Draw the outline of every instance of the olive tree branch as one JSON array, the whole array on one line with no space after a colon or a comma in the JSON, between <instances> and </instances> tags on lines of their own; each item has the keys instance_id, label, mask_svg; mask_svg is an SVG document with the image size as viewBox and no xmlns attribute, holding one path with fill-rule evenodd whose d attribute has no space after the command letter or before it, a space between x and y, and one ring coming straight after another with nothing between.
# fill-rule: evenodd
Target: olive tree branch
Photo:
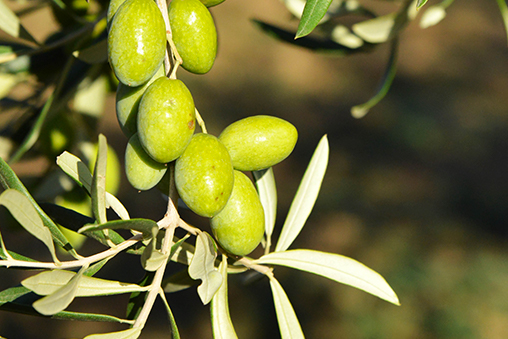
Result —
<instances>
[{"instance_id":1,"label":"olive tree branch","mask_svg":"<svg viewBox=\"0 0 508 339\"><path fill-rule=\"evenodd\" d=\"M165 75L172 79L176 79L176 72L178 68L182 63L182 60L177 50L172 38L171 26L169 21L167 4L166 0L156 0L157 5L161 12L165 23L166 29L166 33L167 41L169 44L171 55L166 48L164 64L165 62Z\"/></svg>"}]
</instances>

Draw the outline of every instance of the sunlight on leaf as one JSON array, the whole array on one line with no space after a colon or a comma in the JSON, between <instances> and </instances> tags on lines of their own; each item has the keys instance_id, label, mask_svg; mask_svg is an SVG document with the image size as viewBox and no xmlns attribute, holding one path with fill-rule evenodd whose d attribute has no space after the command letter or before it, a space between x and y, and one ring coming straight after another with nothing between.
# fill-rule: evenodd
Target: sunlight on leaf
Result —
<instances>
[{"instance_id":1,"label":"sunlight on leaf","mask_svg":"<svg viewBox=\"0 0 508 339\"><path fill-rule=\"evenodd\" d=\"M222 275L223 279L222 283L219 289L212 299L210 308L213 333L214 339L223 339L238 338L232 323L229 310L227 280L228 276L227 271L227 257L222 255L222 259L219 270Z\"/></svg>"},{"instance_id":2,"label":"sunlight on leaf","mask_svg":"<svg viewBox=\"0 0 508 339\"><path fill-rule=\"evenodd\" d=\"M140 336L142 329L143 328L137 327L135 328L131 328L126 330L115 332L88 335L83 339L136 339Z\"/></svg>"},{"instance_id":3,"label":"sunlight on leaf","mask_svg":"<svg viewBox=\"0 0 508 339\"><path fill-rule=\"evenodd\" d=\"M429 0L417 0L416 8L419 9L423 7L427 2Z\"/></svg>"},{"instance_id":4,"label":"sunlight on leaf","mask_svg":"<svg viewBox=\"0 0 508 339\"><path fill-rule=\"evenodd\" d=\"M140 259L142 266L146 271L150 271L152 272L157 270L161 266L166 263L166 262L170 254L163 254L162 251L155 248L155 237L149 241L151 242L145 247Z\"/></svg>"},{"instance_id":5,"label":"sunlight on leaf","mask_svg":"<svg viewBox=\"0 0 508 339\"><path fill-rule=\"evenodd\" d=\"M304 175L290 208L275 249L276 253L287 249L298 235L303 227L313 208L321 186L328 163L329 149L328 140L325 134L320 141L313 155Z\"/></svg>"},{"instance_id":6,"label":"sunlight on leaf","mask_svg":"<svg viewBox=\"0 0 508 339\"><path fill-rule=\"evenodd\" d=\"M22 193L14 189L9 189L0 194L0 205L5 206L16 220L31 234L44 243L50 252L55 262L60 262L56 256L55 249L51 232L44 224L39 214L29 199Z\"/></svg>"},{"instance_id":7,"label":"sunlight on leaf","mask_svg":"<svg viewBox=\"0 0 508 339\"><path fill-rule=\"evenodd\" d=\"M269 264L285 266L301 270L322 276L344 284L352 286L362 290L394 304L399 305L399 301L395 293L383 277L376 272L359 262L350 258L336 254L310 250L291 250L283 252L276 252L265 255L258 259L255 263L264 264Z\"/></svg>"},{"instance_id":8,"label":"sunlight on leaf","mask_svg":"<svg viewBox=\"0 0 508 339\"><path fill-rule=\"evenodd\" d=\"M78 230L78 233L83 233L100 230L113 229L111 230L123 229L132 230L143 233L145 238L153 237L154 231L156 235L158 230L158 226L156 222L150 219L134 218L136 219L122 220L115 220L99 225L91 225L85 226Z\"/></svg>"},{"instance_id":9,"label":"sunlight on leaf","mask_svg":"<svg viewBox=\"0 0 508 339\"><path fill-rule=\"evenodd\" d=\"M198 282L190 277L187 270L183 270L178 272L164 279L161 285L165 291L163 292L172 293L177 292L188 288L197 285Z\"/></svg>"},{"instance_id":10,"label":"sunlight on leaf","mask_svg":"<svg viewBox=\"0 0 508 339\"><path fill-rule=\"evenodd\" d=\"M87 266L86 265L81 268L79 272L72 277L66 284L57 289L53 293L46 296L34 302L32 305L38 312L44 315L52 315L64 310L66 308L67 308L74 299L78 290L78 287L80 280L83 276L83 272L86 270Z\"/></svg>"},{"instance_id":11,"label":"sunlight on leaf","mask_svg":"<svg viewBox=\"0 0 508 339\"><path fill-rule=\"evenodd\" d=\"M297 317L291 304L285 292L282 287L276 279L272 277L270 280L270 286L272 291L274 303L275 308L280 331L282 339L292 339L305 338L303 333Z\"/></svg>"},{"instance_id":12,"label":"sunlight on leaf","mask_svg":"<svg viewBox=\"0 0 508 339\"><path fill-rule=\"evenodd\" d=\"M361 38L366 41L370 43L381 43L385 42L390 38L392 30L394 26L397 13L390 13L390 14L367 20L354 24L352 27L353 32Z\"/></svg>"},{"instance_id":13,"label":"sunlight on leaf","mask_svg":"<svg viewBox=\"0 0 508 339\"><path fill-rule=\"evenodd\" d=\"M29 42L33 43L37 43L35 39L29 34L21 24L19 19L15 13L5 4L4 0L0 0L0 30L2 30L6 33L13 37L23 39Z\"/></svg>"},{"instance_id":14,"label":"sunlight on leaf","mask_svg":"<svg viewBox=\"0 0 508 339\"><path fill-rule=\"evenodd\" d=\"M271 243L271 237L275 225L277 204L277 194L275 180L272 167L259 171L254 171L253 174L255 180L255 184L258 191L259 197L264 210L265 220L265 232L267 240L267 248L269 248Z\"/></svg>"},{"instance_id":15,"label":"sunlight on leaf","mask_svg":"<svg viewBox=\"0 0 508 339\"><path fill-rule=\"evenodd\" d=\"M442 6L438 5L434 5L427 8L423 14L420 20L420 28L424 29L433 26L437 24L441 21L446 17L446 12L444 8Z\"/></svg>"},{"instance_id":16,"label":"sunlight on leaf","mask_svg":"<svg viewBox=\"0 0 508 339\"><path fill-rule=\"evenodd\" d=\"M149 288L134 284L91 277L83 275L77 284L77 289L74 296L79 297L102 296L136 292L145 291ZM70 280L76 276L75 272L63 270L52 270L43 272L23 280L21 284L35 293L39 295L49 295L56 292L59 289L68 284Z\"/></svg>"},{"instance_id":17,"label":"sunlight on leaf","mask_svg":"<svg viewBox=\"0 0 508 339\"><path fill-rule=\"evenodd\" d=\"M213 241L209 235L205 232L201 232L196 239L196 247L194 255L188 269L190 277L196 280L199 279L203 281L198 287L198 293L204 305L208 304L211 300L213 296L222 284L222 276L217 270L214 265L217 254Z\"/></svg>"},{"instance_id":18,"label":"sunlight on leaf","mask_svg":"<svg viewBox=\"0 0 508 339\"><path fill-rule=\"evenodd\" d=\"M340 44L348 47L354 49L360 48L364 45L364 41L360 38L351 32L346 26L342 25L337 25L333 30L330 37L332 40Z\"/></svg>"},{"instance_id":19,"label":"sunlight on leaf","mask_svg":"<svg viewBox=\"0 0 508 339\"><path fill-rule=\"evenodd\" d=\"M307 0L305 5L299 25L297 31L295 39L302 37L311 33L324 17L332 1L333 0Z\"/></svg>"},{"instance_id":20,"label":"sunlight on leaf","mask_svg":"<svg viewBox=\"0 0 508 339\"><path fill-rule=\"evenodd\" d=\"M105 196L107 157L107 144L106 137L102 134L100 134L98 140L98 148L91 188L92 210L94 216L98 223L102 224L107 222Z\"/></svg>"}]
</instances>

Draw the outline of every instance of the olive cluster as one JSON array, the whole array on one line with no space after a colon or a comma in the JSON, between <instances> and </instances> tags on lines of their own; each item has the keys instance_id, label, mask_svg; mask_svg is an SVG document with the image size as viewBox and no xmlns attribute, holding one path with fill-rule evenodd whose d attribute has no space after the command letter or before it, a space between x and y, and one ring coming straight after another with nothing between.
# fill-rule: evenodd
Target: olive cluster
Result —
<instances>
[{"instance_id":1,"label":"olive cluster","mask_svg":"<svg viewBox=\"0 0 508 339\"><path fill-rule=\"evenodd\" d=\"M220 245L227 251L236 255L247 255L260 243L264 233L264 211L253 183L242 171L252 171L271 167L284 159L293 151L297 138L297 132L294 126L285 120L269 116L255 116L243 119L228 126L218 137L205 133L195 133L196 111L191 93L181 80L166 77L164 62L166 50L166 27L161 12L153 0L112 0L108 12L108 57L113 70L120 82L116 97L116 108L118 120L125 134L130 138L125 153L126 175L132 186L139 190L148 190L157 185L165 175L168 163L175 161L174 181L180 198L196 214L210 218L213 232ZM168 14L173 42L182 62L181 66L188 71L199 74L207 73L213 65L217 51L217 36L213 19L207 7L219 4L222 0L172 0L168 9Z\"/></svg>"}]
</instances>

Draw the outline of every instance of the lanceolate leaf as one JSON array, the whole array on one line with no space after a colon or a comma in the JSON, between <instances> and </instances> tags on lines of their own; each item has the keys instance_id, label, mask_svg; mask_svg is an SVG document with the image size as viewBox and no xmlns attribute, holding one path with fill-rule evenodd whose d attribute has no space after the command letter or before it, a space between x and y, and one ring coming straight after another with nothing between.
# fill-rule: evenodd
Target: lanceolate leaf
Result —
<instances>
[{"instance_id":1,"label":"lanceolate leaf","mask_svg":"<svg viewBox=\"0 0 508 339\"><path fill-rule=\"evenodd\" d=\"M223 255L222 261L219 267L219 270L222 275L223 279L221 286L211 301L211 315L213 334L214 339L230 339L237 338L237 335L235 331L230 317L228 299L227 276L228 278L227 269L227 257Z\"/></svg>"},{"instance_id":2,"label":"lanceolate leaf","mask_svg":"<svg viewBox=\"0 0 508 339\"><path fill-rule=\"evenodd\" d=\"M268 244L271 243L270 239L273 231L276 219L277 197L276 186L272 167L264 170L258 171L254 171L253 174L260 199L264 210L265 216L265 232L267 239Z\"/></svg>"},{"instance_id":3,"label":"lanceolate leaf","mask_svg":"<svg viewBox=\"0 0 508 339\"><path fill-rule=\"evenodd\" d=\"M59 288L54 292L34 302L32 306L40 313L44 315L52 315L64 310L74 299L78 290L80 280L83 276L83 272L85 271L87 267L83 266L78 273L73 276L68 283Z\"/></svg>"},{"instance_id":4,"label":"lanceolate leaf","mask_svg":"<svg viewBox=\"0 0 508 339\"><path fill-rule=\"evenodd\" d=\"M419 9L425 5L426 4L428 0L417 0L417 4L416 5L417 9Z\"/></svg>"},{"instance_id":5,"label":"lanceolate leaf","mask_svg":"<svg viewBox=\"0 0 508 339\"><path fill-rule=\"evenodd\" d=\"M0 30L2 30L13 37L27 40L31 42L36 42L34 38L27 32L21 24L19 19L16 15L10 8L6 6L4 0L0 0Z\"/></svg>"},{"instance_id":6,"label":"lanceolate leaf","mask_svg":"<svg viewBox=\"0 0 508 339\"><path fill-rule=\"evenodd\" d=\"M54 261L58 262L55 252L55 250L51 232L44 224L39 214L29 199L22 193L14 189L8 189L0 195L0 204L5 206L19 223L30 233L45 244L52 256Z\"/></svg>"},{"instance_id":7,"label":"lanceolate leaf","mask_svg":"<svg viewBox=\"0 0 508 339\"><path fill-rule=\"evenodd\" d=\"M45 226L50 230L53 237L57 245L58 245L69 251L73 254L77 254L76 253L72 246L66 238L62 233L58 227L47 215L40 207L35 201L26 188L16 175L4 160L0 156L0 182L2 186L6 189L12 188L22 193L32 204L41 218Z\"/></svg>"},{"instance_id":8,"label":"lanceolate leaf","mask_svg":"<svg viewBox=\"0 0 508 339\"><path fill-rule=\"evenodd\" d=\"M294 198L289 211L280 236L275 249L276 252L284 251L289 247L300 232L311 212L317 198L326 169L328 161L329 149L327 135L323 136L314 153L303 177L297 192Z\"/></svg>"},{"instance_id":9,"label":"lanceolate leaf","mask_svg":"<svg viewBox=\"0 0 508 339\"><path fill-rule=\"evenodd\" d=\"M106 212L106 205L105 196L107 156L107 143L104 135L100 134L98 141L98 149L92 181L91 191L92 205L92 211L95 218L99 224L107 223Z\"/></svg>"},{"instance_id":10,"label":"lanceolate leaf","mask_svg":"<svg viewBox=\"0 0 508 339\"><path fill-rule=\"evenodd\" d=\"M106 333L98 334L94 334L86 336L84 339L137 339L141 333L142 329L141 327L137 327L135 328L129 328L131 329L115 332Z\"/></svg>"},{"instance_id":11,"label":"lanceolate leaf","mask_svg":"<svg viewBox=\"0 0 508 339\"><path fill-rule=\"evenodd\" d=\"M199 279L203 281L198 288L198 293L204 305L208 304L222 283L222 276L217 270L214 265L217 255L213 241L207 233L201 232L196 239L196 247L194 255L188 269L190 277L196 280Z\"/></svg>"},{"instance_id":12,"label":"lanceolate leaf","mask_svg":"<svg viewBox=\"0 0 508 339\"><path fill-rule=\"evenodd\" d=\"M297 317L291 304L285 292L282 287L279 283L275 278L270 278L270 286L272 291L275 308L280 331L282 339L292 339L305 338L303 333Z\"/></svg>"},{"instance_id":13,"label":"lanceolate leaf","mask_svg":"<svg viewBox=\"0 0 508 339\"><path fill-rule=\"evenodd\" d=\"M394 304L399 305L399 301L395 293L382 276L368 267L353 259L341 255L311 250L291 250L283 252L276 252L265 255L255 262L262 264L270 264L290 267L322 276L344 284L352 286L362 290Z\"/></svg>"},{"instance_id":14,"label":"lanceolate leaf","mask_svg":"<svg viewBox=\"0 0 508 339\"><path fill-rule=\"evenodd\" d=\"M295 39L302 37L311 33L314 29L319 23L325 15L332 1L333 0L307 0L297 31Z\"/></svg>"},{"instance_id":15,"label":"lanceolate leaf","mask_svg":"<svg viewBox=\"0 0 508 339\"><path fill-rule=\"evenodd\" d=\"M164 290L164 292L171 293L177 292L186 289L195 285L197 285L197 281L191 278L188 273L188 270L183 270L176 273L164 279L161 285Z\"/></svg>"},{"instance_id":16,"label":"lanceolate leaf","mask_svg":"<svg viewBox=\"0 0 508 339\"><path fill-rule=\"evenodd\" d=\"M133 284L84 276L84 274L79 280L75 296L78 297L101 296L145 291L148 288ZM76 276L75 272L63 270L52 270L43 272L28 278L22 281L22 285L39 295L48 295L53 293L67 284L68 284L70 280Z\"/></svg>"},{"instance_id":17,"label":"lanceolate leaf","mask_svg":"<svg viewBox=\"0 0 508 339\"><path fill-rule=\"evenodd\" d=\"M168 303L165 295L163 290L159 290L159 294L166 308L166 309L170 323L171 329L171 338L174 339L180 339L179 331L174 316Z\"/></svg>"},{"instance_id":18,"label":"lanceolate leaf","mask_svg":"<svg viewBox=\"0 0 508 339\"><path fill-rule=\"evenodd\" d=\"M120 229L124 229L137 231L142 233L147 238L153 235L155 228L155 233L157 233L158 227L157 223L150 219L134 218L136 219L122 220L115 220L99 225L93 225L85 226L78 230L78 233L85 233L93 231L112 229L113 230Z\"/></svg>"}]
</instances>

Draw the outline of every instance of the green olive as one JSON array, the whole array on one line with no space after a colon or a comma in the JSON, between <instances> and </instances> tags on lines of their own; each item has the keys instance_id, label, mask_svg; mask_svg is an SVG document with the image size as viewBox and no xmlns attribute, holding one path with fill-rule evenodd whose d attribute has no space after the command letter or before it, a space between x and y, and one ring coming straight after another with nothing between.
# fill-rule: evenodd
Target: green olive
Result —
<instances>
[{"instance_id":1,"label":"green olive","mask_svg":"<svg viewBox=\"0 0 508 339\"><path fill-rule=\"evenodd\" d=\"M157 71L160 67L163 61L166 47L166 33L165 24L160 11L154 1L150 0L126 0L118 9L111 24L108 36L108 55L109 61L119 81L129 86L139 86L147 82Z\"/></svg>"},{"instance_id":2,"label":"green olive","mask_svg":"<svg viewBox=\"0 0 508 339\"><path fill-rule=\"evenodd\" d=\"M167 163L176 159L182 154L190 141L195 129L195 108L193 99L191 94L183 82L179 80L171 79L164 77L160 77L153 82L146 90L141 99L138 112L137 121L137 129L139 134L139 138L146 152L155 160L161 163Z\"/></svg>"},{"instance_id":3,"label":"green olive","mask_svg":"<svg viewBox=\"0 0 508 339\"><path fill-rule=\"evenodd\" d=\"M221 133L219 137L230 153L234 168L243 171L249 171L258 170L270 167L282 161L291 153L295 146L298 135L296 128L290 123L282 119L271 116L258 115L242 119L231 124Z\"/></svg>"},{"instance_id":4,"label":"green olive","mask_svg":"<svg viewBox=\"0 0 508 339\"><path fill-rule=\"evenodd\" d=\"M172 0L169 6L169 18L174 42L179 53L183 61L182 67L191 73L202 74L206 73L212 68L217 52L217 35L215 25L212 17L208 9L198 0Z\"/></svg>"},{"instance_id":5,"label":"green olive","mask_svg":"<svg viewBox=\"0 0 508 339\"><path fill-rule=\"evenodd\" d=\"M212 7L217 5L225 1L226 0L199 0L207 7Z\"/></svg>"},{"instance_id":6,"label":"green olive","mask_svg":"<svg viewBox=\"0 0 508 339\"><path fill-rule=\"evenodd\" d=\"M127 178L133 187L139 190L149 190L159 183L166 172L167 166L164 164L159 163L155 161L146 153L142 147L136 132L129 140L125 154L125 169Z\"/></svg>"},{"instance_id":7,"label":"green olive","mask_svg":"<svg viewBox=\"0 0 508 339\"><path fill-rule=\"evenodd\" d=\"M130 87L119 82L116 93L116 112L118 121L121 128L125 135L130 138L137 130L137 114L141 98L148 86L154 81L160 77L164 76L164 66L161 66L157 72L146 84L136 87Z\"/></svg>"},{"instance_id":8,"label":"green olive","mask_svg":"<svg viewBox=\"0 0 508 339\"><path fill-rule=\"evenodd\" d=\"M264 211L255 188L252 182L246 175L239 171L234 170L234 184L233 191L224 209L211 219L211 227L215 237L221 246L227 251L233 254L241 256L247 255L255 249L259 244L263 237L265 229L264 222Z\"/></svg>"},{"instance_id":9,"label":"green olive","mask_svg":"<svg viewBox=\"0 0 508 339\"><path fill-rule=\"evenodd\" d=\"M108 7L107 14L107 21L108 25L110 25L116 12L118 9L126 0L111 0Z\"/></svg>"},{"instance_id":10,"label":"green olive","mask_svg":"<svg viewBox=\"0 0 508 339\"><path fill-rule=\"evenodd\" d=\"M216 137L208 134L199 133L194 136L181 157L176 160L175 169L175 181L176 187L181 198L190 209L199 215L207 217L212 217L224 208L232 191L234 179L233 170L229 154L224 146Z\"/></svg>"}]
</instances>

